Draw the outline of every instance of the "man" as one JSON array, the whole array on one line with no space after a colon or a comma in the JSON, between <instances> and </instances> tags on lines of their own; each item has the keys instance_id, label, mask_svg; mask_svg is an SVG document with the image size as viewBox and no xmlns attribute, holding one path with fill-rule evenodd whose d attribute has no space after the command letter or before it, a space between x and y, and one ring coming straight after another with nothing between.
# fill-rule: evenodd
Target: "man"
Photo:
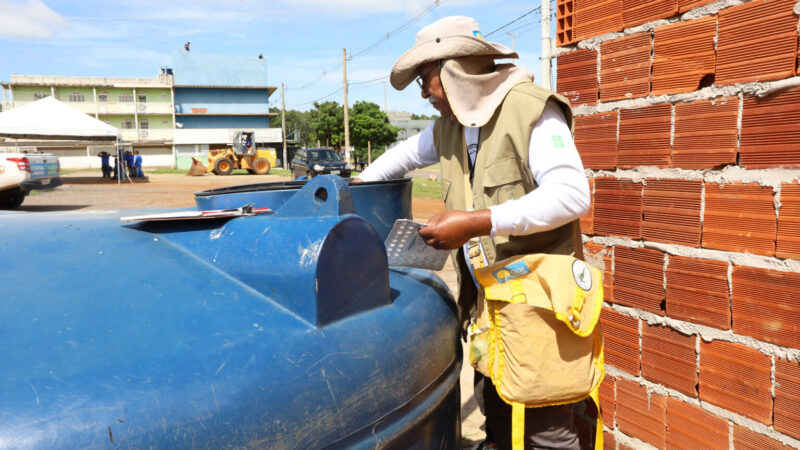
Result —
<instances>
[{"instance_id":1,"label":"man","mask_svg":"<svg viewBox=\"0 0 800 450\"><path fill-rule=\"evenodd\" d=\"M142 157L137 149L134 152L134 169L135 177L139 178L143 178L144 176L142 168Z\"/></svg>"},{"instance_id":2,"label":"man","mask_svg":"<svg viewBox=\"0 0 800 450\"><path fill-rule=\"evenodd\" d=\"M393 87L401 91L416 78L423 98L427 99L442 115L431 127L388 151L363 172L356 181L373 181L400 177L411 170L440 162L442 173L442 191L447 211L432 217L419 233L429 245L442 249L450 249L459 275L458 300L462 337L476 309L477 288L472 271L473 265L489 265L514 255L531 253L574 254L580 257L581 245L577 219L588 211L590 198L587 180L570 132L572 118L567 99L532 84L532 74L512 64L497 64L494 59L519 57L514 51L500 44L485 41L475 20L465 17L447 17L424 28L416 36L416 45L400 57L393 67L390 78ZM573 416L574 404L525 409L525 448L580 448ZM491 381L476 372L475 396L487 418L485 447L511 448L511 408L498 395Z\"/></svg>"},{"instance_id":3,"label":"man","mask_svg":"<svg viewBox=\"0 0 800 450\"><path fill-rule=\"evenodd\" d=\"M103 178L111 178L111 168L109 163L109 159L110 155L105 151L101 151L98 156L101 158L101 169Z\"/></svg>"}]
</instances>

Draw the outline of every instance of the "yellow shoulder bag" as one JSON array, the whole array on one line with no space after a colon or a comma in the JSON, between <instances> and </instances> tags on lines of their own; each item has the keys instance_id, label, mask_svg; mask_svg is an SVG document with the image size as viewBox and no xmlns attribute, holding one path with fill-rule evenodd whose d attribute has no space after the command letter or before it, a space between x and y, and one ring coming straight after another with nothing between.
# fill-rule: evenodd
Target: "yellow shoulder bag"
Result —
<instances>
[{"instance_id":1,"label":"yellow shoulder bag","mask_svg":"<svg viewBox=\"0 0 800 450\"><path fill-rule=\"evenodd\" d=\"M475 275L480 286L477 313L470 326L470 361L474 368L491 379L500 397L512 407L512 443L515 450L523 448L524 408L548 406L577 402L591 396L598 407L598 416L595 448L602 448L602 423L599 413L598 388L604 376L603 341L598 322L603 302L602 273L579 259L565 255L532 254L512 257L490 266L475 269Z\"/></svg>"}]
</instances>

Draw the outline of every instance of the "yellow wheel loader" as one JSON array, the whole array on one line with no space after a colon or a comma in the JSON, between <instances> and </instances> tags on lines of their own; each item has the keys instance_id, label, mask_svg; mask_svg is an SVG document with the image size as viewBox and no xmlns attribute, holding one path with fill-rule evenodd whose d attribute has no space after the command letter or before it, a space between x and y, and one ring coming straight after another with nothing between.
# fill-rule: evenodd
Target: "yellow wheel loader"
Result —
<instances>
[{"instance_id":1,"label":"yellow wheel loader","mask_svg":"<svg viewBox=\"0 0 800 450\"><path fill-rule=\"evenodd\" d=\"M277 154L275 148L256 148L255 133L251 131L240 131L235 134L232 146L219 150L209 150L207 165L197 158L192 158L193 162L188 174L192 176L203 175L209 172L213 172L217 175L230 175L234 169L246 169L249 173L263 175L269 173L272 167L276 166Z\"/></svg>"}]
</instances>

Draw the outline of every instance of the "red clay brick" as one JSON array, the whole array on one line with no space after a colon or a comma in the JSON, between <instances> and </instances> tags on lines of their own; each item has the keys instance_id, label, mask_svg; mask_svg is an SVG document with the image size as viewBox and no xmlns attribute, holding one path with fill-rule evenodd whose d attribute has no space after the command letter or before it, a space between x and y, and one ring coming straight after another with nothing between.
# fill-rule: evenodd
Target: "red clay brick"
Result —
<instances>
[{"instance_id":1,"label":"red clay brick","mask_svg":"<svg viewBox=\"0 0 800 450\"><path fill-rule=\"evenodd\" d=\"M679 256L670 256L666 274L666 312L667 316L680 320L686 321L724 330L730 329L731 319L730 300L728 278L728 263L721 261L705 260Z\"/></svg>"},{"instance_id":2,"label":"red clay brick","mask_svg":"<svg viewBox=\"0 0 800 450\"><path fill-rule=\"evenodd\" d=\"M622 315L609 308L603 308L600 319L604 338L604 349L605 363L634 375L639 375L639 342L638 319Z\"/></svg>"},{"instance_id":3,"label":"red clay brick","mask_svg":"<svg viewBox=\"0 0 800 450\"><path fill-rule=\"evenodd\" d=\"M633 35L627 36L602 43L600 48L601 54L600 97L602 101L620 100L647 96L650 92L651 52L651 38L650 33L640 33Z\"/></svg>"},{"instance_id":4,"label":"red clay brick","mask_svg":"<svg viewBox=\"0 0 800 450\"><path fill-rule=\"evenodd\" d=\"M740 163L743 167L754 169L783 167L788 168L795 168L800 167L800 88L794 88L764 99L749 97L744 97L742 116L740 154Z\"/></svg>"},{"instance_id":5,"label":"red clay brick","mask_svg":"<svg viewBox=\"0 0 800 450\"><path fill-rule=\"evenodd\" d=\"M712 414L699 407L685 403L675 398L667 398L667 423L666 448L699 449L712 449L729 450L729 428L728 421Z\"/></svg>"},{"instance_id":6,"label":"red clay brick","mask_svg":"<svg viewBox=\"0 0 800 450\"><path fill-rule=\"evenodd\" d=\"M736 183L724 185L709 182L705 186L705 204L702 247L739 252L745 252L774 257L777 229L777 219L774 207L774 194L772 188L754 183L746 184Z\"/></svg>"},{"instance_id":7,"label":"red clay brick","mask_svg":"<svg viewBox=\"0 0 800 450\"><path fill-rule=\"evenodd\" d=\"M733 332L749 336L778 345L794 348L800 347L800 289L800 273L779 271L741 266L735 266L732 275L732 304Z\"/></svg>"},{"instance_id":8,"label":"red clay brick","mask_svg":"<svg viewBox=\"0 0 800 450\"><path fill-rule=\"evenodd\" d=\"M559 55L557 59L558 64L557 79L557 92L568 98L573 106L584 104L593 105L597 103L598 93L597 70L597 62L598 52L591 50L577 50Z\"/></svg>"},{"instance_id":9,"label":"red clay brick","mask_svg":"<svg viewBox=\"0 0 800 450\"><path fill-rule=\"evenodd\" d=\"M678 8L677 0L622 0L622 11L624 28L628 28L648 22L672 16L677 14Z\"/></svg>"},{"instance_id":10,"label":"red clay brick","mask_svg":"<svg viewBox=\"0 0 800 450\"><path fill-rule=\"evenodd\" d=\"M703 186L702 181L687 180L647 179L643 191L643 212L642 235L645 240L699 247L701 242L701 198Z\"/></svg>"},{"instance_id":11,"label":"red clay brick","mask_svg":"<svg viewBox=\"0 0 800 450\"><path fill-rule=\"evenodd\" d=\"M603 434L603 446L604 450L616 450L616 441L614 435L611 433L604 431Z\"/></svg>"},{"instance_id":12,"label":"red clay brick","mask_svg":"<svg viewBox=\"0 0 800 450\"><path fill-rule=\"evenodd\" d=\"M643 325L642 334L642 351L641 358L642 376L650 380L693 397L697 397L697 364L696 337L682 334L668 327Z\"/></svg>"},{"instance_id":13,"label":"red clay brick","mask_svg":"<svg viewBox=\"0 0 800 450\"><path fill-rule=\"evenodd\" d=\"M729 97L711 100L700 100L688 103L677 103L675 110L675 125L671 158L672 167L687 169L704 169L736 164L738 133L739 101L738 97Z\"/></svg>"},{"instance_id":14,"label":"red clay brick","mask_svg":"<svg viewBox=\"0 0 800 450\"><path fill-rule=\"evenodd\" d=\"M716 1L717 0L678 0L678 12L681 13L688 11L692 9L697 8Z\"/></svg>"},{"instance_id":15,"label":"red clay brick","mask_svg":"<svg viewBox=\"0 0 800 450\"><path fill-rule=\"evenodd\" d=\"M671 146L670 142L672 115L672 104L666 103L634 109L621 110L620 117L618 151L618 168L634 168L638 166L649 166L668 167L670 163Z\"/></svg>"},{"instance_id":16,"label":"red clay brick","mask_svg":"<svg viewBox=\"0 0 800 450\"><path fill-rule=\"evenodd\" d=\"M756 433L750 429L734 424L733 435L733 442L735 450L788 450L792 448L770 438L770 437Z\"/></svg>"},{"instance_id":17,"label":"red clay brick","mask_svg":"<svg viewBox=\"0 0 800 450\"><path fill-rule=\"evenodd\" d=\"M600 235L628 237L632 239L641 239L642 193L643 184L629 180L605 177L595 178L594 213L593 219L594 227L594 233Z\"/></svg>"},{"instance_id":18,"label":"red clay brick","mask_svg":"<svg viewBox=\"0 0 800 450\"><path fill-rule=\"evenodd\" d=\"M607 33L620 31L623 29L622 18L622 0L581 0L576 11L575 24L575 32L576 40L581 40Z\"/></svg>"},{"instance_id":19,"label":"red clay brick","mask_svg":"<svg viewBox=\"0 0 800 450\"><path fill-rule=\"evenodd\" d=\"M657 314L663 314L662 304L665 298L665 293L663 284L664 274L664 253L657 250L641 248L632 248L617 246L614 251L614 298L616 303L641 309Z\"/></svg>"},{"instance_id":20,"label":"red clay brick","mask_svg":"<svg viewBox=\"0 0 800 450\"><path fill-rule=\"evenodd\" d=\"M775 429L791 436L800 440L800 364L796 361L789 362L783 359L776 359L775 387L774 424Z\"/></svg>"},{"instance_id":21,"label":"red clay brick","mask_svg":"<svg viewBox=\"0 0 800 450\"><path fill-rule=\"evenodd\" d=\"M796 0L757 0L740 5L724 9L719 14L716 72L715 84L722 85L760 81L777 80L794 76L797 57L798 36L796 31L798 20L793 11Z\"/></svg>"},{"instance_id":22,"label":"red clay brick","mask_svg":"<svg viewBox=\"0 0 800 450\"><path fill-rule=\"evenodd\" d=\"M619 429L624 433L660 448L664 448L666 431L666 397L652 393L648 393L646 389L635 382L622 379L618 379L617 384L617 395L616 416Z\"/></svg>"},{"instance_id":23,"label":"red clay brick","mask_svg":"<svg viewBox=\"0 0 800 450\"><path fill-rule=\"evenodd\" d=\"M574 25L574 9L575 5L573 0L557 0L556 11L556 24L557 28L556 37L556 46L564 46L575 42Z\"/></svg>"},{"instance_id":24,"label":"red clay brick","mask_svg":"<svg viewBox=\"0 0 800 450\"><path fill-rule=\"evenodd\" d=\"M700 84L704 77L713 76L715 71L715 56L714 40L716 36L716 16L710 16L699 19L681 22L665 26L655 28L654 37L654 51L651 95L669 94L694 91L702 87Z\"/></svg>"},{"instance_id":25,"label":"red clay brick","mask_svg":"<svg viewBox=\"0 0 800 450\"><path fill-rule=\"evenodd\" d=\"M615 388L616 380L612 377L606 376L600 386L599 393L600 406L603 423L606 427L613 429L614 425L615 405Z\"/></svg>"},{"instance_id":26,"label":"red clay brick","mask_svg":"<svg viewBox=\"0 0 800 450\"><path fill-rule=\"evenodd\" d=\"M575 143L585 168L592 169L615 169L617 162L617 133L619 112L615 110L610 112L575 117L574 129Z\"/></svg>"},{"instance_id":27,"label":"red clay brick","mask_svg":"<svg viewBox=\"0 0 800 450\"><path fill-rule=\"evenodd\" d=\"M589 210L585 215L580 218L580 225L581 233L584 234L590 235L594 234L593 220L594 212L594 199L595 183L593 178L589 178L588 180L590 195L590 206Z\"/></svg>"},{"instance_id":28,"label":"red clay brick","mask_svg":"<svg viewBox=\"0 0 800 450\"><path fill-rule=\"evenodd\" d=\"M777 236L776 251L776 257L783 258L800 259L800 184L796 181L790 183L782 183L780 197L781 207L779 211Z\"/></svg>"},{"instance_id":29,"label":"red clay brick","mask_svg":"<svg viewBox=\"0 0 800 450\"><path fill-rule=\"evenodd\" d=\"M584 243L584 258L587 263L601 270L603 274L603 288L604 300L607 302L613 302L613 282L612 269L613 247L608 247L590 242Z\"/></svg>"},{"instance_id":30,"label":"red clay brick","mask_svg":"<svg viewBox=\"0 0 800 450\"><path fill-rule=\"evenodd\" d=\"M760 422L770 425L772 421L771 368L771 358L756 350L742 345L719 341L714 341L709 343L702 341L701 345L700 364L700 384L699 393L700 399Z\"/></svg>"}]
</instances>

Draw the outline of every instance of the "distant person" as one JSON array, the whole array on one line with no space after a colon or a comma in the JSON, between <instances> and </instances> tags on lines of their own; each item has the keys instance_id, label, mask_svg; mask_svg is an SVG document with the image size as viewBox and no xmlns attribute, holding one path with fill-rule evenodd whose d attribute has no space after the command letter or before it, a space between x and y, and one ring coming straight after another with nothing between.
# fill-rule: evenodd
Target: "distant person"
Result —
<instances>
[{"instance_id":1,"label":"distant person","mask_svg":"<svg viewBox=\"0 0 800 450\"><path fill-rule=\"evenodd\" d=\"M137 149L135 152L134 150L134 167L135 177L141 178L145 177L144 176L142 169L142 157Z\"/></svg>"},{"instance_id":2,"label":"distant person","mask_svg":"<svg viewBox=\"0 0 800 450\"><path fill-rule=\"evenodd\" d=\"M112 170L109 161L110 156L107 152L103 151L98 154L101 160L101 169L103 178L112 178L111 171Z\"/></svg>"},{"instance_id":3,"label":"distant person","mask_svg":"<svg viewBox=\"0 0 800 450\"><path fill-rule=\"evenodd\" d=\"M244 153L248 153L247 154L251 153L251 147L252 145L251 140L249 136L248 135L245 139L244 148Z\"/></svg>"},{"instance_id":4,"label":"distant person","mask_svg":"<svg viewBox=\"0 0 800 450\"><path fill-rule=\"evenodd\" d=\"M126 151L124 156L125 166L127 168L127 172L130 178L132 178L135 176L134 169L134 157L131 151L129 150L127 151Z\"/></svg>"}]
</instances>

